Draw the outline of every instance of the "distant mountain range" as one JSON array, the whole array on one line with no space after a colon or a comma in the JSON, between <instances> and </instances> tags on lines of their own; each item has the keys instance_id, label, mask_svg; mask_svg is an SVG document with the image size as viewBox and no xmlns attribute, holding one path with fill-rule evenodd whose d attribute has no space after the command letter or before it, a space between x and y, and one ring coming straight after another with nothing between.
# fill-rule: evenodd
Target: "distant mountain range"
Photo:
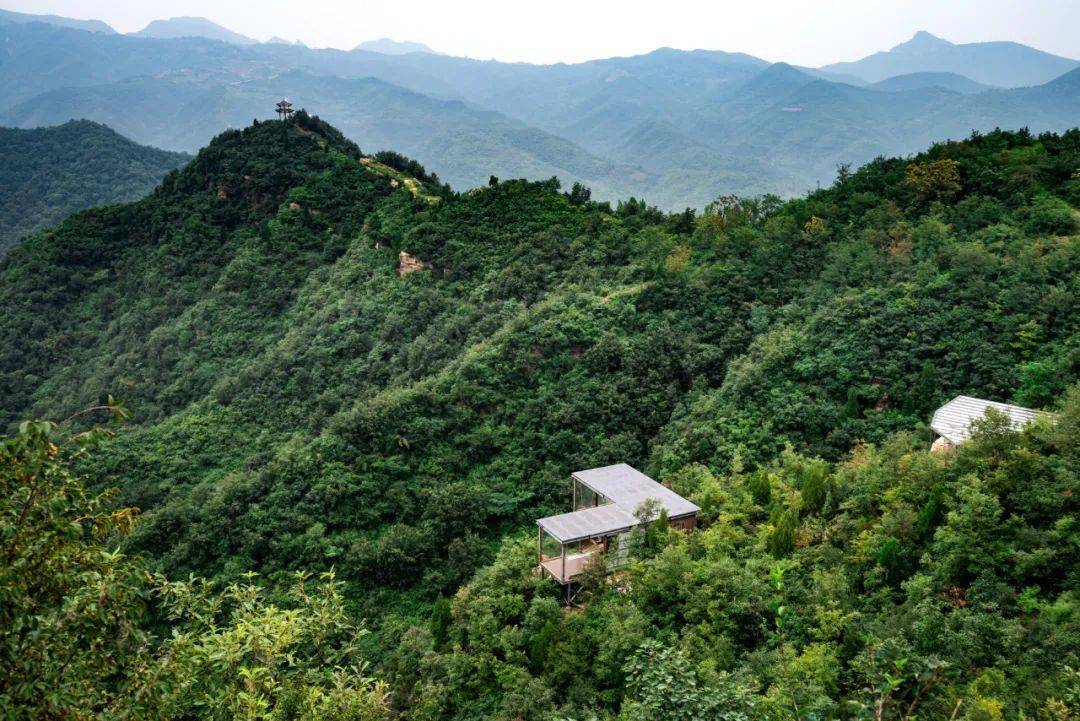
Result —
<instances>
[{"instance_id":1,"label":"distant mountain range","mask_svg":"<svg viewBox=\"0 0 1080 721\"><path fill-rule=\"evenodd\" d=\"M180 76L135 78L114 84L53 91L27 101L10 114L29 126L49 124L52 118L87 114L131 137L141 137L149 126L156 128L155 143L170 148L197 148L222 128L242 126L265 112L266 98L279 96L317 98L320 112L342 118L341 128L348 136L364 140L364 149L396 148L412 156L440 159L435 166L456 188L485 184L492 173L504 177L561 178L568 183L579 179L610 198L630 189L640 196L647 189L648 175L632 181L636 168L597 157L571 142L498 113L479 110L462 102L436 99L372 78L336 78L291 71L271 79L260 79L231 85L191 82Z\"/></svg>"},{"instance_id":2,"label":"distant mountain range","mask_svg":"<svg viewBox=\"0 0 1080 721\"><path fill-rule=\"evenodd\" d=\"M138 145L102 125L85 120L68 122L60 126L27 130L0 128L0 254L27 234L56 223L71 214L91 206L127 202L141 197L154 188L168 171L185 163L191 156Z\"/></svg>"},{"instance_id":3,"label":"distant mountain range","mask_svg":"<svg viewBox=\"0 0 1080 721\"><path fill-rule=\"evenodd\" d=\"M247 125L253 117L271 117L274 100L286 95L299 107L329 116L367 152L389 147L411 155L458 189L484 184L491 172L503 177L559 177L564 183L585 182L601 200L637 196L667 208L699 207L721 194L796 194L833 178L839 164L859 165L877 156L913 152L936 141L1005 126L1057 131L1076 125L1080 116L1077 62L1011 43L952 44L923 32L889 52L817 69L773 63L742 53L662 48L648 54L572 64L538 65L484 61L436 54L424 45L383 40L364 43L353 51L315 49L283 42L258 43L201 19L176 19L152 25L134 37L27 22L0 24L0 85L9 101L0 123L20 127L57 124L78 116L105 123L141 143L178 151L195 151L225 127Z\"/></svg>"},{"instance_id":4,"label":"distant mountain range","mask_svg":"<svg viewBox=\"0 0 1080 721\"><path fill-rule=\"evenodd\" d=\"M87 20L75 19L52 15L29 14L0 9L0 25L11 24L42 23L57 26L110 34L117 33L112 27L102 21L93 19Z\"/></svg>"},{"instance_id":5,"label":"distant mountain range","mask_svg":"<svg viewBox=\"0 0 1080 721\"><path fill-rule=\"evenodd\" d=\"M857 61L836 63L824 66L822 70L853 75L869 82L877 82L893 76L925 72L948 72L958 74L987 85L1003 87L1019 87L1043 84L1079 66L1080 62L1047 53L1013 42L987 42L955 44L921 30L909 40L885 52L879 52Z\"/></svg>"}]
</instances>

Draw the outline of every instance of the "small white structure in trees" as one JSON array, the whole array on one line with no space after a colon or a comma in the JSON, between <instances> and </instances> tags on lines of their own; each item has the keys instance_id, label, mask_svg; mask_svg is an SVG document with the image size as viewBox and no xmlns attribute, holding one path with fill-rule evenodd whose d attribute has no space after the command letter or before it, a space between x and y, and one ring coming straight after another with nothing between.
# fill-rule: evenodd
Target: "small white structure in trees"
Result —
<instances>
[{"instance_id":1,"label":"small white structure in trees","mask_svg":"<svg viewBox=\"0 0 1080 721\"><path fill-rule=\"evenodd\" d=\"M935 437L931 449L933 451L943 451L951 449L967 441L972 434L972 423L978 420L984 418L988 409L992 409L1007 416L1013 429L1018 431L1044 413L1024 407L961 395L953 399L935 411L930 425Z\"/></svg>"}]
</instances>

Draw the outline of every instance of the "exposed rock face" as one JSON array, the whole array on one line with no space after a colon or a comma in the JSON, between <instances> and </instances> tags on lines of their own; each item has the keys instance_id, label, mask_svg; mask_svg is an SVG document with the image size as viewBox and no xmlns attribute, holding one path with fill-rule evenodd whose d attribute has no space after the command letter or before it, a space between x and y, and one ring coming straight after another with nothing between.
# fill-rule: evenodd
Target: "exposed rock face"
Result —
<instances>
[{"instance_id":1,"label":"exposed rock face","mask_svg":"<svg viewBox=\"0 0 1080 721\"><path fill-rule=\"evenodd\" d=\"M931 451L937 453L947 453L955 450L955 446L944 437L938 437L933 443L931 447Z\"/></svg>"},{"instance_id":2,"label":"exposed rock face","mask_svg":"<svg viewBox=\"0 0 1080 721\"><path fill-rule=\"evenodd\" d=\"M404 276L410 273L431 268L431 264L423 261L416 257L402 250L399 254L399 266L398 270L399 276Z\"/></svg>"}]
</instances>

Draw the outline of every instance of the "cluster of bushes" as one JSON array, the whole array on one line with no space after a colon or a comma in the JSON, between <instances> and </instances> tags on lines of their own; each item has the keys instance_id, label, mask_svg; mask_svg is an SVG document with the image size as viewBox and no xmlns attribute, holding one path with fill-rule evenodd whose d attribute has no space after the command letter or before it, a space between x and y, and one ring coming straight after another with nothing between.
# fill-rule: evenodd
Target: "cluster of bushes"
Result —
<instances>
[{"instance_id":1,"label":"cluster of bushes","mask_svg":"<svg viewBox=\"0 0 1080 721\"><path fill-rule=\"evenodd\" d=\"M672 486L702 506L698 531L668 531L617 575L586 574L581 608L566 608L554 582L535 573L535 538L523 534L506 539L496 559L449 601L438 601L430 623L396 631L402 640L383 665L395 705L405 719L817 719L821 718L1070 719L1080 710L1077 487L1080 452L1080 386L1074 386L1056 417L1016 434L1002 415L981 420L974 439L953 454L930 454L923 440L903 432L876 446L861 446L836 465L786 451L756 471L735 469L721 476L695 463L671 475Z\"/></svg>"},{"instance_id":2,"label":"cluster of bushes","mask_svg":"<svg viewBox=\"0 0 1080 721\"><path fill-rule=\"evenodd\" d=\"M174 582L149 572L142 561L113 550L115 542L132 529L136 509L118 507L111 495L92 492L72 467L109 433L101 428L78 434L49 422L24 422L16 435L0 440L0 528L4 537L0 579L0 703L5 719L203 719L380 721L390 718L385 686L367 676L360 645L366 630L348 618L339 582L329 573L316 580L299 573L273 603L249 574L219 590L200 578ZM124 414L111 402L99 410Z\"/></svg>"},{"instance_id":3,"label":"cluster of bushes","mask_svg":"<svg viewBox=\"0 0 1080 721\"><path fill-rule=\"evenodd\" d=\"M0 128L0 254L30 233L56 224L72 213L94 206L132 201L149 193L169 171L190 160L188 155L140 145L121 136L104 125L85 120L73 120L59 126L33 129Z\"/></svg>"}]
</instances>

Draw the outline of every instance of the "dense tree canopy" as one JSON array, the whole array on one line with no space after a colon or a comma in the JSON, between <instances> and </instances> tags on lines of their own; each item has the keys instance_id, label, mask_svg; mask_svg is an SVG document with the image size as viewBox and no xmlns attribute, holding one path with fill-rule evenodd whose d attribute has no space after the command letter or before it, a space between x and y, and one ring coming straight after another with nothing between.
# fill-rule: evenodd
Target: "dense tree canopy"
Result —
<instances>
[{"instance_id":1,"label":"dense tree canopy","mask_svg":"<svg viewBox=\"0 0 1080 721\"><path fill-rule=\"evenodd\" d=\"M84 120L73 120L58 126L32 129L0 128L0 253L33 231L53 225L72 213L91 206L132 201L150 192L166 173L190 159L189 155L140 145L121 136L104 125Z\"/></svg>"},{"instance_id":2,"label":"dense tree canopy","mask_svg":"<svg viewBox=\"0 0 1080 721\"><path fill-rule=\"evenodd\" d=\"M552 582L536 577L534 540L518 535L505 541L495 562L455 595L446 643L437 644L423 625L408 630L384 667L405 719L557 718L680 719L952 718L957 719L1073 718L1078 710L1080 631L1077 616L1078 534L1075 497L1080 459L1076 430L1080 417L1080 386L1075 386L1058 419L1016 434L1003 417L986 419L973 440L954 455L933 454L911 433L898 433L879 445L858 447L843 463L830 464L787 451L758 470L715 474L702 465L689 465L670 478L677 489L703 506L703 529L691 534L672 531L612 583L593 585L582 610L562 611ZM793 519L788 542L775 543L785 517Z\"/></svg>"},{"instance_id":3,"label":"dense tree canopy","mask_svg":"<svg viewBox=\"0 0 1080 721\"><path fill-rule=\"evenodd\" d=\"M16 435L0 442L0 527L4 553L0 567L0 711L4 719L206 719L375 721L388 718L384 687L365 676L357 643L365 630L346 617L339 583L328 573L316 583L301 573L289 586L284 605L270 603L248 575L219 592L200 579L172 582L148 572L142 563L110 547L133 525L134 509L114 506L107 494L90 493L71 465L110 432L97 428L74 436L51 422L25 422ZM111 400L102 410L125 415Z\"/></svg>"},{"instance_id":4,"label":"dense tree canopy","mask_svg":"<svg viewBox=\"0 0 1080 721\"><path fill-rule=\"evenodd\" d=\"M367 156L324 122L300 113L293 123L268 122L225 133L141 202L80 213L0 259L0 408L11 433L23 417L64 418L112 393L125 399L133 419L96 453L73 459L96 491L115 484L121 504L143 510L122 548L173 582L194 574L223 589L258 571L272 603L288 604L296 573L334 573L349 616L369 618L374 630L359 641L388 685L391 706L408 718L913 718L1066 718L1076 713L1075 516L1080 242L1080 131L1042 136L1001 131L840 172L836 184L795 200L721 198L701 213L665 214L634 198L612 207L557 183L505 180L459 195L396 153ZM569 472L616 461L634 464L699 502L704 528L690 535L661 534L615 587L593 578L584 613L560 609L555 588L531 574L534 517L567 508ZM960 392L1060 411L1059 421L1017 435L989 421L977 440L948 458L924 452L932 408Z\"/></svg>"}]
</instances>

